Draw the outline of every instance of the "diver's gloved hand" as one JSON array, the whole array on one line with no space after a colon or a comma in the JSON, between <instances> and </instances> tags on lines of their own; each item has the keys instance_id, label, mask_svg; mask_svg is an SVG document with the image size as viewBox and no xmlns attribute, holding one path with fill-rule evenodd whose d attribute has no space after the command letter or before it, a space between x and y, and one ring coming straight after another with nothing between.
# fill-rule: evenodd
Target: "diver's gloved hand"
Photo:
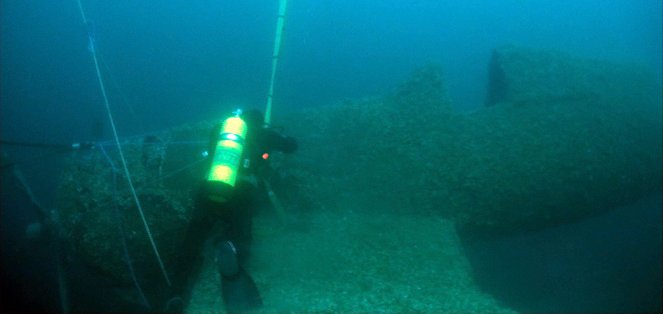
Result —
<instances>
[{"instance_id":1,"label":"diver's gloved hand","mask_svg":"<svg viewBox=\"0 0 663 314\"><path fill-rule=\"evenodd\" d=\"M297 141L292 137L281 134L272 129L264 129L261 140L264 144L268 151L274 150L282 152L287 154L292 153L297 150L298 146Z\"/></svg>"}]
</instances>

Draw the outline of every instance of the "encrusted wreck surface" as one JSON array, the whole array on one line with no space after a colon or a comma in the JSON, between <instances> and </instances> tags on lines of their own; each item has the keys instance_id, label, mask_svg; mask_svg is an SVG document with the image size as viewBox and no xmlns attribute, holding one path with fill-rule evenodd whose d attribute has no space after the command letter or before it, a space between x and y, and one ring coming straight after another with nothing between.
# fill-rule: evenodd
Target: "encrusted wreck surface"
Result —
<instances>
[{"instance_id":1,"label":"encrusted wreck surface","mask_svg":"<svg viewBox=\"0 0 663 314\"><path fill-rule=\"evenodd\" d=\"M301 171L300 180L315 188L309 194L326 204L347 196L375 211L404 211L412 213L442 213L453 220L466 237L514 233L550 227L596 215L660 190L661 164L661 90L650 73L637 66L573 58L564 54L507 47L495 51L491 67L488 106L469 114L452 113L437 69L430 67L417 71L411 80L404 84L395 97L344 103L334 107L310 109L288 121L296 134L307 134L302 139L302 152L293 158L288 166Z\"/></svg>"}]
</instances>

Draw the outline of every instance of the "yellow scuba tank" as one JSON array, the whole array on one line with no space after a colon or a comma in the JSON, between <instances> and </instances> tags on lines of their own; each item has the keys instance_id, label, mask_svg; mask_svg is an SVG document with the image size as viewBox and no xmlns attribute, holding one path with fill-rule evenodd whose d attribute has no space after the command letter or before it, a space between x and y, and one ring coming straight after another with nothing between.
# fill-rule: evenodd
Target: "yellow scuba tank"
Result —
<instances>
[{"instance_id":1,"label":"yellow scuba tank","mask_svg":"<svg viewBox=\"0 0 663 314\"><path fill-rule=\"evenodd\" d=\"M225 202L232 196L232 192L235 186L244 148L244 143L247 132L247 123L240 117L241 111L237 110L232 117L225 119L219 130L216 140L216 144L212 153L212 161L206 180L208 196L212 201L221 202Z\"/></svg>"}]
</instances>

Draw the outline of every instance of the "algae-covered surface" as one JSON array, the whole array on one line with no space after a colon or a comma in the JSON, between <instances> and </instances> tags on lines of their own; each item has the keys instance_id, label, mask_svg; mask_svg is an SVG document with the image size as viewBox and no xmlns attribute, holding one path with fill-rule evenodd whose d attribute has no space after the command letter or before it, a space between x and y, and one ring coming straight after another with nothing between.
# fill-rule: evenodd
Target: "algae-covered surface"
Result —
<instances>
[{"instance_id":1,"label":"algae-covered surface","mask_svg":"<svg viewBox=\"0 0 663 314\"><path fill-rule=\"evenodd\" d=\"M312 214L304 217L308 223L306 228L289 228L256 238L252 258L248 266L261 292L265 306L257 312L441 312L464 313L512 313L513 311L500 305L491 296L478 291L472 279L470 267L464 256L452 223L441 218L398 214L366 214L363 209L345 203L343 210ZM206 263L196 286L187 312L196 313L222 310L219 275L214 264L212 252L207 251ZM255 228L262 228L268 217L258 217Z\"/></svg>"}]
</instances>

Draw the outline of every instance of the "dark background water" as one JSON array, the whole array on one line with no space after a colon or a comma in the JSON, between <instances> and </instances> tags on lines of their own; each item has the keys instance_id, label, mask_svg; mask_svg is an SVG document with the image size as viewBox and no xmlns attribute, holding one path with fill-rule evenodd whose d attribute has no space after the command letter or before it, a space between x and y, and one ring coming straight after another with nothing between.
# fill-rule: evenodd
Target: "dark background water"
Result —
<instances>
[{"instance_id":1,"label":"dark background water","mask_svg":"<svg viewBox=\"0 0 663 314\"><path fill-rule=\"evenodd\" d=\"M432 62L443 65L450 96L459 110L471 110L483 105L490 49L505 44L558 49L580 56L646 64L661 81L662 1L650 0L624 1L378 1L324 0L290 2L276 89L275 110L282 112L295 108L326 105L347 98L389 94L417 66ZM277 6L277 1L82 1L89 19L94 22L102 70L121 137L204 119L216 119L235 106L263 108L266 99ZM109 128L87 43L88 30L83 23L76 1L2 1L0 113L0 139L62 144L110 137ZM509 278L499 278L494 269L512 257L521 261L521 265L583 265L576 251L563 246L605 234L614 235L630 229L633 242L613 241L607 248L590 241L582 249L602 258L604 250L620 256L605 260L596 278L606 278L632 257L631 265L648 265L637 269L642 276L625 277L624 288L649 280L642 269L659 270L651 274L659 283L652 291L660 292L660 268L660 247L660 213L654 232L640 232L640 223L621 228L609 223L619 219L608 215L602 228L590 223L567 227L576 231L551 231L521 239L467 246L478 273L478 281L493 293L503 290L505 300L529 310L526 294L517 295L519 281L504 287ZM52 207L62 155L43 150L4 147L21 168L45 207ZM26 224L35 219L33 210L23 202L3 194L3 262L14 252L5 243L17 243ZM47 251L28 251L22 270L33 275L49 267ZM627 212L634 221L660 212L660 201ZM534 254L533 243L550 243L544 249L555 252L536 257L512 256L517 252ZM567 281L568 291L600 288ZM563 270L579 276L590 268L579 267ZM541 297L541 302L556 303L559 299ZM590 237L571 236L579 232L590 232ZM546 272L522 266L532 274ZM3 271L16 265L8 263ZM659 300L651 306L660 308Z\"/></svg>"}]
</instances>

